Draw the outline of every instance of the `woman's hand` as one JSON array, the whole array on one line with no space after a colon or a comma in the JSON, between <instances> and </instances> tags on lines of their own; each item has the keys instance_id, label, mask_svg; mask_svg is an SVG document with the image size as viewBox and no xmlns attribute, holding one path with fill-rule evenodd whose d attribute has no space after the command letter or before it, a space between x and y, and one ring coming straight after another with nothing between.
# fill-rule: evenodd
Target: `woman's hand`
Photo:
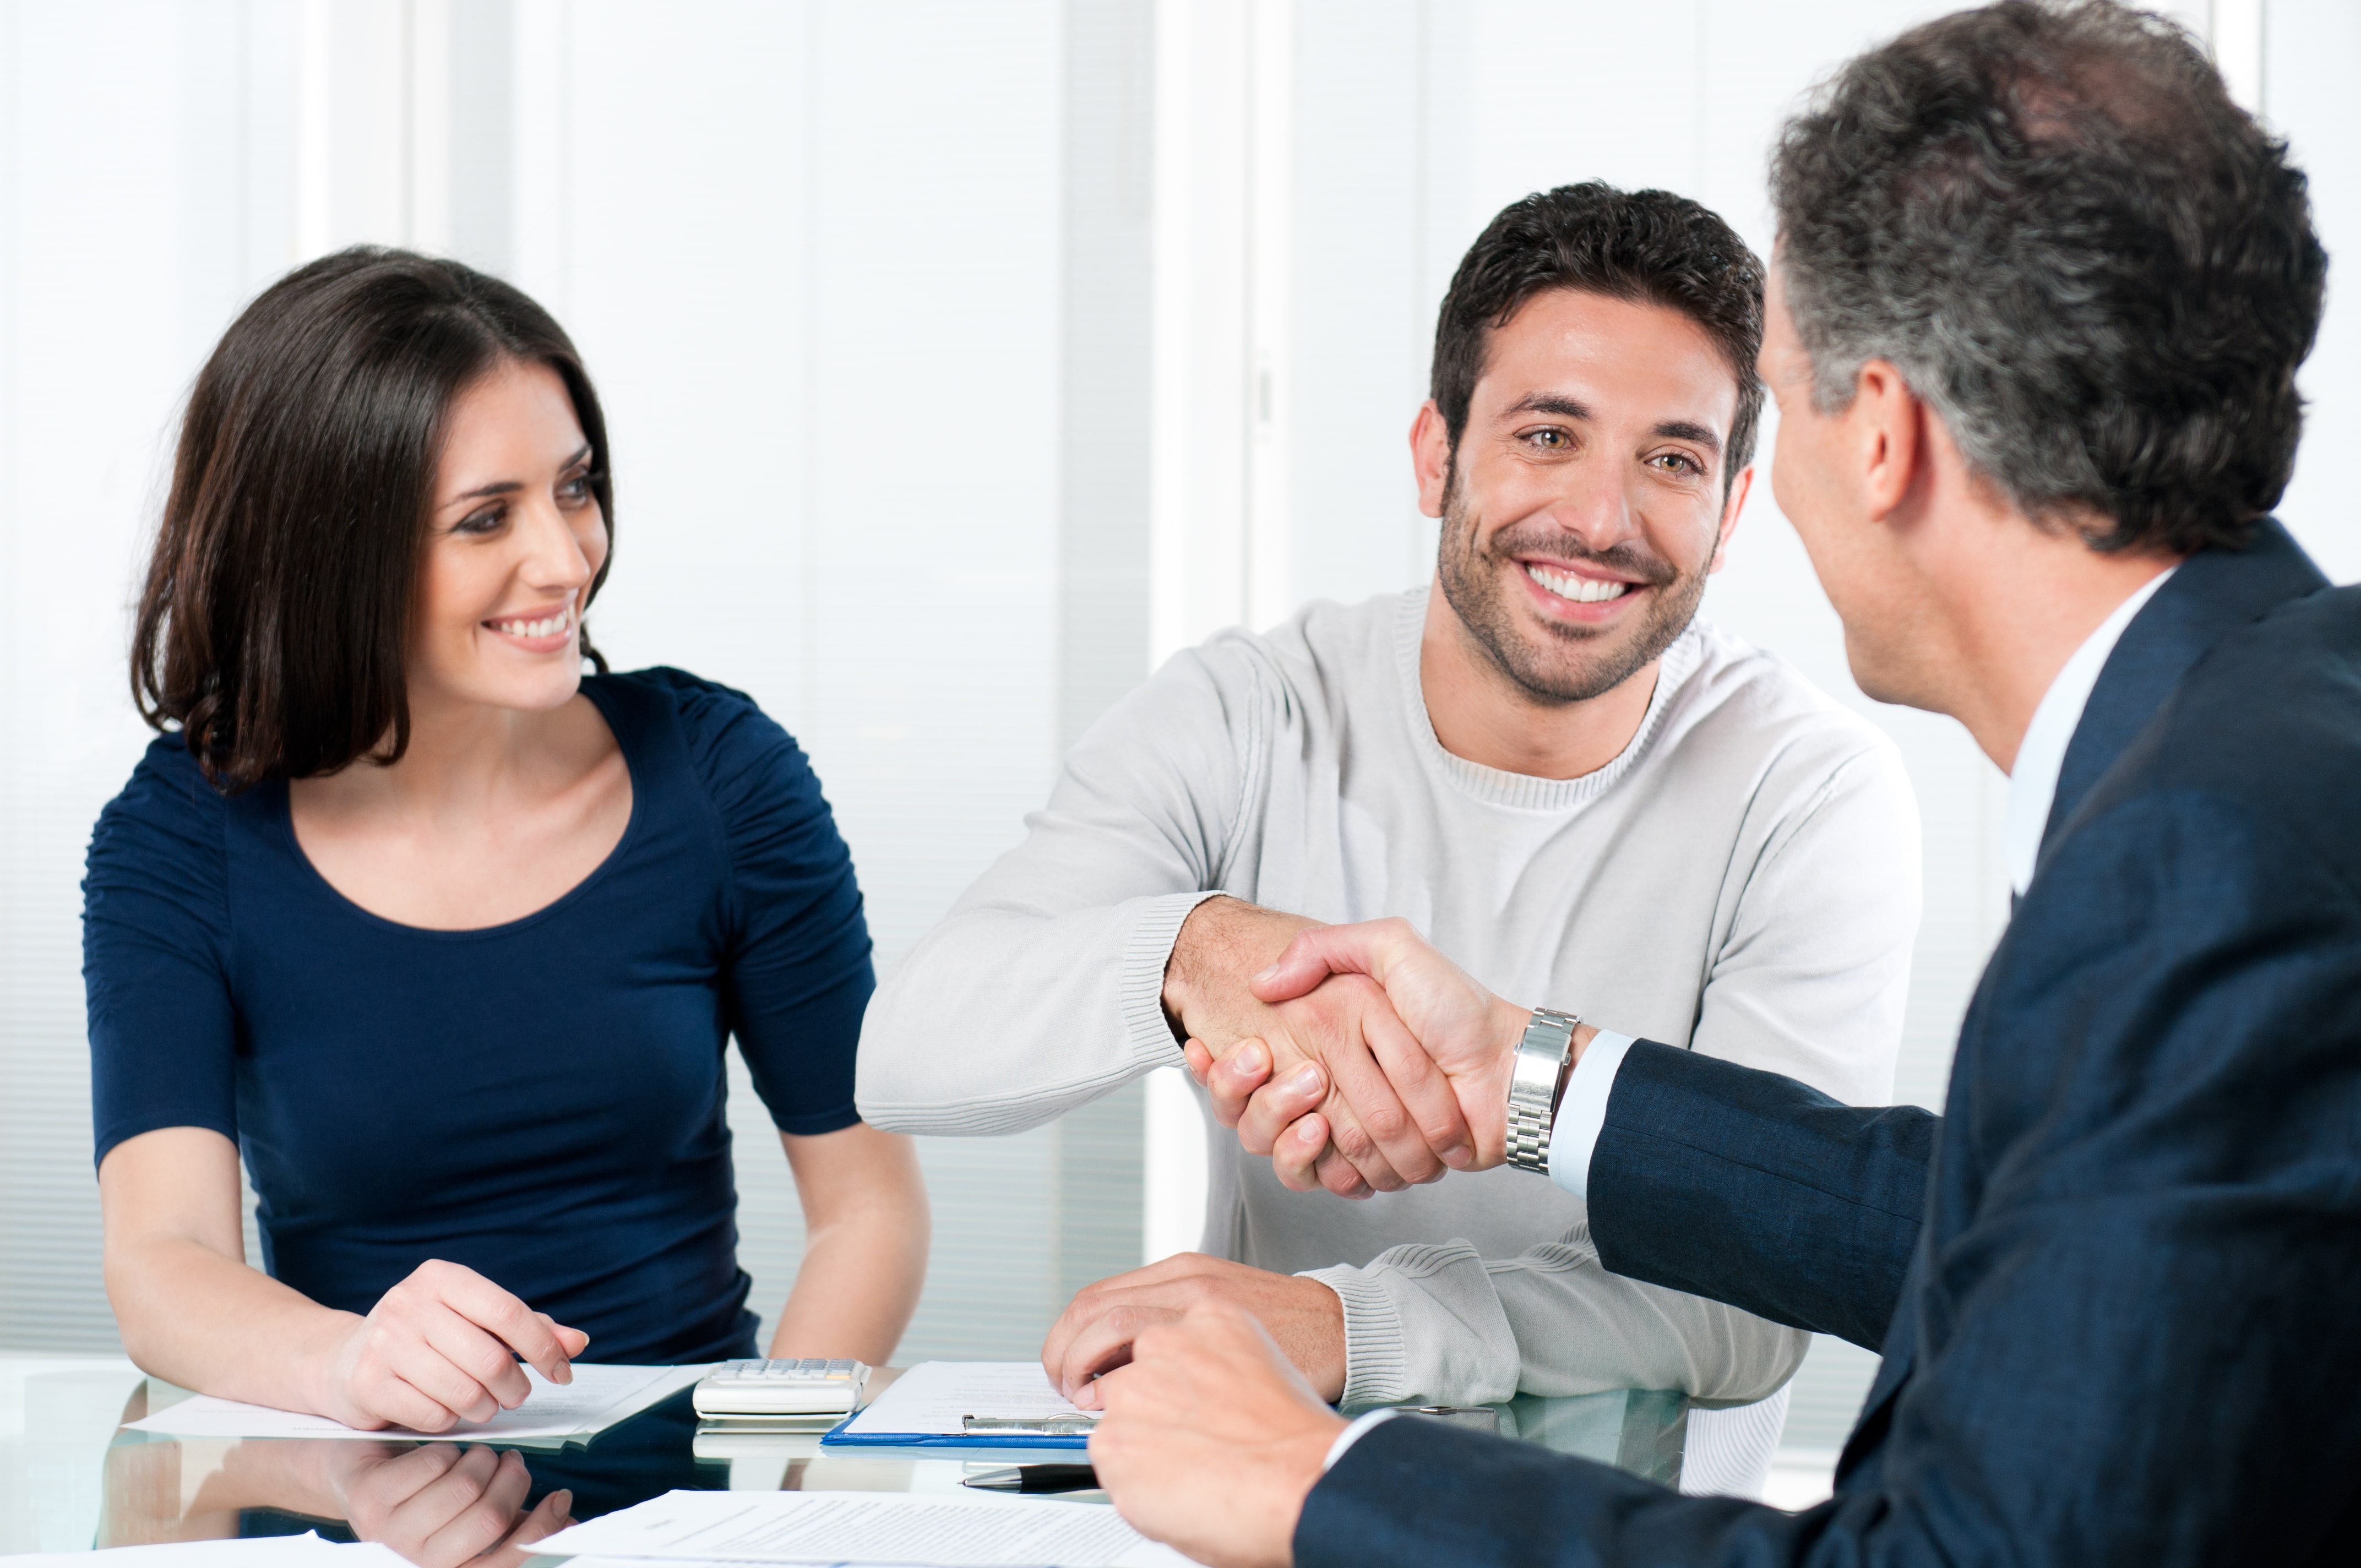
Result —
<instances>
[{"instance_id":1,"label":"woman's hand","mask_svg":"<svg viewBox=\"0 0 2361 1568\"><path fill-rule=\"evenodd\" d=\"M487 1447L427 1442L402 1452L382 1445L338 1442L336 1453L333 1483L345 1518L361 1541L382 1542L422 1568L506 1568L529 1557L531 1544L569 1525L572 1494L564 1488L547 1495L529 1514L522 1510L532 1479L521 1455Z\"/></svg>"},{"instance_id":2,"label":"woman's hand","mask_svg":"<svg viewBox=\"0 0 2361 1568\"><path fill-rule=\"evenodd\" d=\"M356 1319L329 1360L316 1409L349 1426L368 1430L397 1424L418 1431L441 1432L463 1420L479 1422L522 1403L532 1387L516 1358L521 1356L554 1383L570 1383L570 1361L588 1344L588 1336L529 1308L522 1300L463 1266L432 1259L386 1293L366 1318Z\"/></svg>"}]
</instances>

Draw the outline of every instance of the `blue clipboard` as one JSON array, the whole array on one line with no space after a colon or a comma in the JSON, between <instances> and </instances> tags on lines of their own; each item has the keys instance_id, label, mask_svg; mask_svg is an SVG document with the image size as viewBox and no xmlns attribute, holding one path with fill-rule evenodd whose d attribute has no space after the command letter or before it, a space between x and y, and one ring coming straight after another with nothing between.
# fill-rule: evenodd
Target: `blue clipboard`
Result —
<instances>
[{"instance_id":1,"label":"blue clipboard","mask_svg":"<svg viewBox=\"0 0 2361 1568\"><path fill-rule=\"evenodd\" d=\"M854 1447L934 1447L965 1449L1087 1449L1089 1434L961 1433L847 1433L857 1411L821 1436L822 1446Z\"/></svg>"}]
</instances>

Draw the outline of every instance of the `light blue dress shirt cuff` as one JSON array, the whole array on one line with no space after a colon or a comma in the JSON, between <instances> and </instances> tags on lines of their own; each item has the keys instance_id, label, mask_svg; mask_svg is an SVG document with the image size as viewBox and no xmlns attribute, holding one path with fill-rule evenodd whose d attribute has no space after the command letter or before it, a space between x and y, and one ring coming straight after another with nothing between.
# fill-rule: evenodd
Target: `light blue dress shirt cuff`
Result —
<instances>
[{"instance_id":1,"label":"light blue dress shirt cuff","mask_svg":"<svg viewBox=\"0 0 2361 1568\"><path fill-rule=\"evenodd\" d=\"M1553 1125L1549 1156L1549 1179L1575 1197L1587 1200L1587 1180L1590 1161L1601 1131L1617 1071L1635 1037L1602 1030L1595 1036L1572 1070Z\"/></svg>"},{"instance_id":2,"label":"light blue dress shirt cuff","mask_svg":"<svg viewBox=\"0 0 2361 1568\"><path fill-rule=\"evenodd\" d=\"M1356 1442L1378 1424L1403 1413L1398 1407L1381 1407L1367 1412L1353 1421L1334 1442L1323 1462L1323 1474L1334 1467Z\"/></svg>"}]
</instances>

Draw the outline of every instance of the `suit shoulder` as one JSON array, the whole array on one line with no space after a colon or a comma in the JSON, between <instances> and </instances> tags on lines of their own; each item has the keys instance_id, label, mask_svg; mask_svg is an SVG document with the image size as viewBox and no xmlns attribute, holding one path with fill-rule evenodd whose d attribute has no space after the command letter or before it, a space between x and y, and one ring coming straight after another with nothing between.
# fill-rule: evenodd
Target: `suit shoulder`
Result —
<instances>
[{"instance_id":1,"label":"suit shoulder","mask_svg":"<svg viewBox=\"0 0 2361 1568\"><path fill-rule=\"evenodd\" d=\"M2361 796L2361 586L2323 589L2290 601L2259 620L2222 639L2192 667L2164 707L2076 814L2077 820L2096 817L2138 799L2163 796L2204 800L2207 808L2246 818L2297 854L2319 858L2350 885L2361 889L2361 819L2352 806Z\"/></svg>"}]
</instances>

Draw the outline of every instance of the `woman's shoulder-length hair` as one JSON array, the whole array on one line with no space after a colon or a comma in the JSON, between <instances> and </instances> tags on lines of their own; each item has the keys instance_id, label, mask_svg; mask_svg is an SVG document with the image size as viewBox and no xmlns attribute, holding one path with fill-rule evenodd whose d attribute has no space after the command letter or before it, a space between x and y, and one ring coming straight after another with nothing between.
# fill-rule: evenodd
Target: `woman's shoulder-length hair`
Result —
<instances>
[{"instance_id":1,"label":"woman's shoulder-length hair","mask_svg":"<svg viewBox=\"0 0 2361 1568\"><path fill-rule=\"evenodd\" d=\"M424 534L448 412L460 393L503 360L546 365L563 379L591 451L591 485L611 538L614 520L607 436L599 403L576 348L554 319L520 290L457 262L367 246L310 262L265 291L236 319L198 375L181 425L173 472L136 620L130 674L135 703L155 729L177 728L214 787L233 793L265 780L328 774L364 757L388 763L403 754L411 734L404 667ZM605 668L585 634L584 653ZM584 602L604 583L604 563Z\"/></svg>"}]
</instances>

